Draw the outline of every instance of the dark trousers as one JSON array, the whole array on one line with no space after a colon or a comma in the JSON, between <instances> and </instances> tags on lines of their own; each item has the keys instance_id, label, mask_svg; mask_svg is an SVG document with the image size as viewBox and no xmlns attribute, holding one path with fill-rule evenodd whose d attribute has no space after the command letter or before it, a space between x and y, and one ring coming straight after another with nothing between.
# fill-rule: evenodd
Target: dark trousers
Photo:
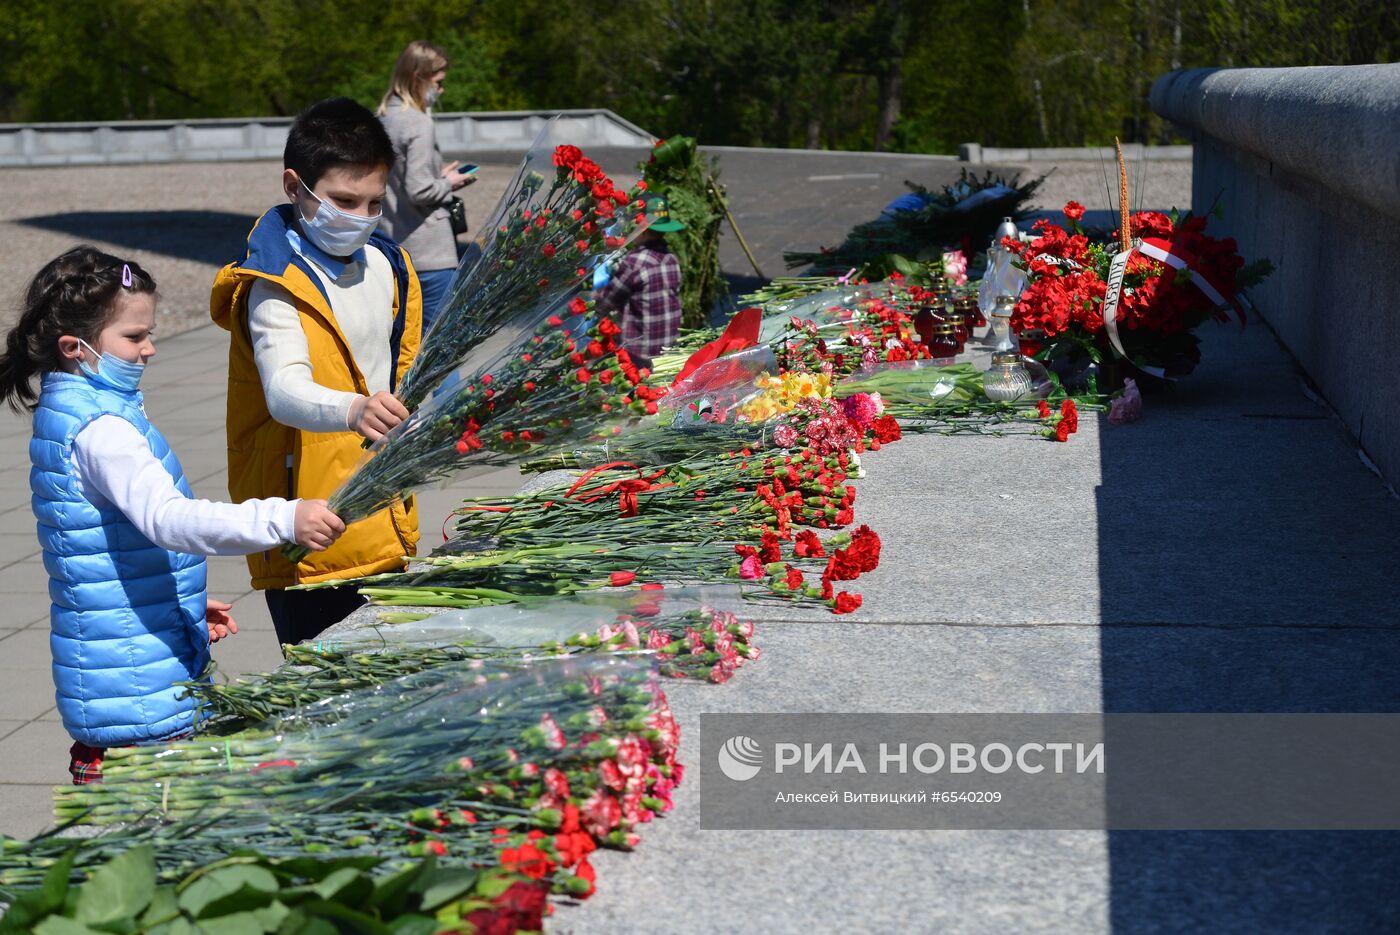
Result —
<instances>
[{"instance_id":1,"label":"dark trousers","mask_svg":"<svg viewBox=\"0 0 1400 935\"><path fill-rule=\"evenodd\" d=\"M271 589L264 592L279 644L294 644L312 639L334 624L344 619L368 601L352 586L337 587L303 591Z\"/></svg>"}]
</instances>

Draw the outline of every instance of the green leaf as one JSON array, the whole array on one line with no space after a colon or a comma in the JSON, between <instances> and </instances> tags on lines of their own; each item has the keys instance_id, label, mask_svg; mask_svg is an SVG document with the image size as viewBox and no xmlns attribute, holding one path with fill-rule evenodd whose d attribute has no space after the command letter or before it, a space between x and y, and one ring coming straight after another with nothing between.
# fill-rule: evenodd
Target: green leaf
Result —
<instances>
[{"instance_id":1,"label":"green leaf","mask_svg":"<svg viewBox=\"0 0 1400 935\"><path fill-rule=\"evenodd\" d=\"M280 901L276 901L265 907L254 910L253 914L257 917L265 932L277 932L292 911Z\"/></svg>"},{"instance_id":2,"label":"green leaf","mask_svg":"<svg viewBox=\"0 0 1400 935\"><path fill-rule=\"evenodd\" d=\"M160 924L148 930L147 935L202 935L202 929L189 920L182 916L165 923Z\"/></svg>"},{"instance_id":3,"label":"green leaf","mask_svg":"<svg viewBox=\"0 0 1400 935\"><path fill-rule=\"evenodd\" d=\"M77 848L68 852L46 871L42 884L38 892L47 911L54 911L63 906L69 888L73 865L77 855Z\"/></svg>"},{"instance_id":4,"label":"green leaf","mask_svg":"<svg viewBox=\"0 0 1400 935\"><path fill-rule=\"evenodd\" d=\"M75 916L80 922L97 924L138 916L144 911L154 895L156 878L153 850L148 844L131 849L96 869L80 889Z\"/></svg>"},{"instance_id":5,"label":"green leaf","mask_svg":"<svg viewBox=\"0 0 1400 935\"><path fill-rule=\"evenodd\" d=\"M280 871L285 871L296 877L312 882L322 880L341 868L350 867L365 870L371 869L383 862L381 858L370 856L360 856L335 859L308 857L287 858L276 862L275 867Z\"/></svg>"},{"instance_id":6,"label":"green leaf","mask_svg":"<svg viewBox=\"0 0 1400 935\"><path fill-rule=\"evenodd\" d=\"M49 916L32 929L34 935L101 935L100 931L89 927L81 922L61 916Z\"/></svg>"},{"instance_id":7,"label":"green leaf","mask_svg":"<svg viewBox=\"0 0 1400 935\"><path fill-rule=\"evenodd\" d=\"M373 882L364 872L351 868L341 868L312 887L313 891L323 899L336 901L349 905L361 905L372 895L374 888Z\"/></svg>"},{"instance_id":8,"label":"green leaf","mask_svg":"<svg viewBox=\"0 0 1400 935\"><path fill-rule=\"evenodd\" d=\"M407 897L413 884L424 871L425 863L417 863L401 871L376 880L374 892L370 898L370 904L378 909L383 918L394 918L406 909Z\"/></svg>"},{"instance_id":9,"label":"green leaf","mask_svg":"<svg viewBox=\"0 0 1400 935\"><path fill-rule=\"evenodd\" d=\"M54 907L46 907L42 893L38 890L31 890L21 894L10 904L3 917L0 917L0 933L26 933L31 932L35 923L52 912L62 910L62 903Z\"/></svg>"},{"instance_id":10,"label":"green leaf","mask_svg":"<svg viewBox=\"0 0 1400 935\"><path fill-rule=\"evenodd\" d=\"M266 868L246 863L221 867L193 880L180 894L178 901L180 908L195 918L201 918L207 909L220 909L225 912L243 908L255 908L268 902L266 894L278 892L279 884L275 876ZM211 906L220 900L221 906ZM228 897L233 897L229 902L223 903Z\"/></svg>"},{"instance_id":11,"label":"green leaf","mask_svg":"<svg viewBox=\"0 0 1400 935\"><path fill-rule=\"evenodd\" d=\"M156 888L150 903L141 918L141 924L146 927L171 919L179 914L179 906L174 885L164 885Z\"/></svg>"},{"instance_id":12,"label":"green leaf","mask_svg":"<svg viewBox=\"0 0 1400 935\"><path fill-rule=\"evenodd\" d=\"M213 918L202 919L199 924L200 928L209 935L264 935L266 930L261 921L253 912L238 912Z\"/></svg>"},{"instance_id":13,"label":"green leaf","mask_svg":"<svg viewBox=\"0 0 1400 935\"><path fill-rule=\"evenodd\" d=\"M339 930L334 924L324 919L313 918L299 908L289 914L278 931L278 935L340 935Z\"/></svg>"},{"instance_id":14,"label":"green leaf","mask_svg":"<svg viewBox=\"0 0 1400 935\"><path fill-rule=\"evenodd\" d=\"M421 915L404 915L396 918L390 925L390 931L395 935L433 935L438 929L438 923L435 918Z\"/></svg>"},{"instance_id":15,"label":"green leaf","mask_svg":"<svg viewBox=\"0 0 1400 935\"><path fill-rule=\"evenodd\" d=\"M421 893L420 910L431 912L454 901L474 889L480 876L476 871L463 868L438 868L424 880L415 885L414 890Z\"/></svg>"},{"instance_id":16,"label":"green leaf","mask_svg":"<svg viewBox=\"0 0 1400 935\"><path fill-rule=\"evenodd\" d=\"M313 918L332 919L350 923L352 928L363 935L390 935L389 927L371 915L357 911L338 902L326 901L309 901L298 908ZM337 926L338 930L346 926ZM283 931L287 930L284 923Z\"/></svg>"}]
</instances>

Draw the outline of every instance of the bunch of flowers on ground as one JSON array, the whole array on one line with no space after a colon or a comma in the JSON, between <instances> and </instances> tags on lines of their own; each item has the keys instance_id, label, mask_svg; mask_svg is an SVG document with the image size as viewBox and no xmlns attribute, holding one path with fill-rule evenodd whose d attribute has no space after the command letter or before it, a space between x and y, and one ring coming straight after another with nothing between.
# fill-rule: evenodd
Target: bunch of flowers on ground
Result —
<instances>
[{"instance_id":1,"label":"bunch of flowers on ground","mask_svg":"<svg viewBox=\"0 0 1400 935\"><path fill-rule=\"evenodd\" d=\"M1273 267L1267 260L1246 266L1233 238L1218 239L1206 234L1207 218L1143 211L1130 217L1131 236L1144 242L1127 260L1121 298L1112 321L1131 362L1163 369L1168 376L1190 373L1201 360L1194 330L1208 319L1228 320L1232 310L1244 320L1238 297L1247 288L1262 280ZM1006 241L1005 247L1018 255L1030 281L1015 307L1011 327L1022 336L1022 349L1049 360L1080 352L1096 362L1114 357L1103 311L1113 257L1120 249L1118 242L1092 242L1078 224L1084 208L1071 201L1065 208L1068 228L1041 219L1034 225L1039 236L1028 242Z\"/></svg>"}]
</instances>

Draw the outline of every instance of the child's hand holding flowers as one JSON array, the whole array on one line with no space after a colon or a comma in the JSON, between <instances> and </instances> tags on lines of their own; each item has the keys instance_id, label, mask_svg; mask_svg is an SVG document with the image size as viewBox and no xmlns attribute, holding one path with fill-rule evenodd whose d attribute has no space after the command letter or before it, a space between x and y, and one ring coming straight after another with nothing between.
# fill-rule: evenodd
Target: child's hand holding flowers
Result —
<instances>
[{"instance_id":1,"label":"child's hand holding flowers","mask_svg":"<svg viewBox=\"0 0 1400 935\"><path fill-rule=\"evenodd\" d=\"M327 501L316 499L304 499L297 502L294 527L296 544L313 551L323 551L329 548L345 530L345 523L333 512L328 508Z\"/></svg>"}]
</instances>

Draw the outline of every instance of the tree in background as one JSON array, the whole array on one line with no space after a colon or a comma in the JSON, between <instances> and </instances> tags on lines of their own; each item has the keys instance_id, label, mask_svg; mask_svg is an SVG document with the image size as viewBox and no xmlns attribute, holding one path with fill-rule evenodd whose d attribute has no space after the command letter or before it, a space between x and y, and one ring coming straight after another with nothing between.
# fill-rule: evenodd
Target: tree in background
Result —
<instances>
[{"instance_id":1,"label":"tree in background","mask_svg":"<svg viewBox=\"0 0 1400 935\"><path fill-rule=\"evenodd\" d=\"M1123 139L1164 143L1171 132L1147 105L1153 78L1176 67L1369 63L1400 58L1400 19L1386 0L576 0L565 9L547 0L117 0L43 3L0 0L0 120L26 121L289 115L320 98L344 93L377 104L398 51L411 39L425 38L445 47L453 60L440 110L607 107L659 135L692 134L704 143L947 152L966 140L995 145L1084 145Z\"/></svg>"}]
</instances>

